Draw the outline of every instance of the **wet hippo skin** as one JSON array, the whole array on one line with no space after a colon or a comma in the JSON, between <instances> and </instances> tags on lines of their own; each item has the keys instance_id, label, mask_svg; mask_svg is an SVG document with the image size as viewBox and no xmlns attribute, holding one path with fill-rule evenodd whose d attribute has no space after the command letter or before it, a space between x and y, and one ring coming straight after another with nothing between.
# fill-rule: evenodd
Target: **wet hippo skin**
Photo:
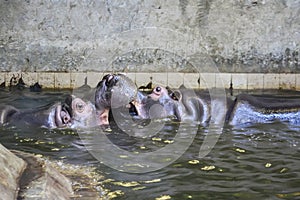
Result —
<instances>
[{"instance_id":1,"label":"wet hippo skin","mask_svg":"<svg viewBox=\"0 0 300 200\"><path fill-rule=\"evenodd\" d=\"M300 98L285 98L281 97L259 96L254 96L246 94L241 94L236 97L234 102L228 112L227 118L227 122L232 125L236 125L256 123L264 123L272 121L281 121L288 122L292 124L300 124Z\"/></svg>"},{"instance_id":2,"label":"wet hippo skin","mask_svg":"<svg viewBox=\"0 0 300 200\"><path fill-rule=\"evenodd\" d=\"M109 126L109 110L124 106L128 106L130 112L135 113L137 117L142 119L159 118L165 118L167 117L174 118L181 121L196 121L202 123L214 122L215 123L220 123L225 120L226 113L229 107L225 102L231 102L229 99L224 101L221 96L211 100L208 93L195 94L194 91L183 87L177 90L172 91L163 87L159 87L154 88L151 94L147 95L137 90L137 86L127 77L121 74L109 74L104 76L102 80L98 83L95 95L95 105L97 112L97 116L98 124L102 126ZM213 112L217 112L213 116ZM115 98L112 98L114 93ZM219 110L212 109L213 107Z\"/></svg>"},{"instance_id":3,"label":"wet hippo skin","mask_svg":"<svg viewBox=\"0 0 300 200\"><path fill-rule=\"evenodd\" d=\"M119 106L130 105L129 110L135 114L139 118L144 119L165 118L167 117L182 121L198 122L202 124L211 123L221 124L225 122L231 125L239 125L255 123L265 123L277 120L296 124L300 124L300 103L299 99L271 97L262 97L245 94L240 94L233 100L230 98L214 95L213 99L208 92L198 91L182 87L174 90L160 86L155 87L150 94L145 94L137 90L137 86L131 82L126 76L118 74L108 74L99 82L95 96L95 105L98 113L97 117L100 125L109 125L108 116L109 110ZM112 96L113 92L118 97L127 97L117 101L112 101Z\"/></svg>"},{"instance_id":4,"label":"wet hippo skin","mask_svg":"<svg viewBox=\"0 0 300 200\"><path fill-rule=\"evenodd\" d=\"M94 121L95 111L94 105L89 102L86 102L81 99L76 97L72 95L72 96L67 97L65 101L56 103L46 108L38 109L23 110L19 110L12 106L6 106L2 107L0 114L0 124L8 124L20 126L28 125L33 126L41 126L49 128L71 128L92 126Z\"/></svg>"},{"instance_id":5,"label":"wet hippo skin","mask_svg":"<svg viewBox=\"0 0 300 200\"><path fill-rule=\"evenodd\" d=\"M197 122L204 124L211 122L218 124L223 122L225 119L227 111L232 101L229 99L225 99L221 96L216 96L212 100L208 92L196 92L192 89L188 89L184 87L174 90L160 86L158 86L153 89L152 93L143 99L140 104L135 104L138 116L142 118L155 118L172 117L180 121L184 121ZM154 112L156 111L152 109L154 104L158 104L162 107L158 112Z\"/></svg>"},{"instance_id":6,"label":"wet hippo skin","mask_svg":"<svg viewBox=\"0 0 300 200\"><path fill-rule=\"evenodd\" d=\"M180 121L190 121L199 122L203 124L210 122L217 123L221 123L225 122L231 125L241 125L257 123L265 123L273 121L282 121L294 124L300 124L300 99L291 98L287 99L282 97L260 96L255 96L247 94L241 94L236 97L234 101L228 98L224 99L220 96L211 100L209 94L204 92L196 92L183 87L177 90L171 90L162 86L158 86L153 89L152 93L142 100L140 104L135 104L138 116L142 118L152 118L173 116ZM155 103L160 105L164 111L159 111L160 115L151 115L150 110ZM153 110L152 113L156 113Z\"/></svg>"},{"instance_id":7,"label":"wet hippo skin","mask_svg":"<svg viewBox=\"0 0 300 200\"><path fill-rule=\"evenodd\" d=\"M120 74L106 74L98 84L96 88L95 95L95 102L96 112L97 124L101 126L106 129L109 129L109 112L111 108L117 108L121 107L126 106L137 97L137 87L129 78L124 75Z\"/></svg>"}]
</instances>

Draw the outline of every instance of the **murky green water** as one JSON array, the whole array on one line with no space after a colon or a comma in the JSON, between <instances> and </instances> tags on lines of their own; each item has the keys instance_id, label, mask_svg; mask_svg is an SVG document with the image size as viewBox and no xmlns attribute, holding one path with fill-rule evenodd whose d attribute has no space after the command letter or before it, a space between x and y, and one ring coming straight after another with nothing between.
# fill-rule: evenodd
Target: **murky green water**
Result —
<instances>
[{"instance_id":1,"label":"murky green water","mask_svg":"<svg viewBox=\"0 0 300 200\"><path fill-rule=\"evenodd\" d=\"M114 191L120 190L117 199L205 199L300 199L300 127L290 125L283 123L274 122L270 124L261 124L248 127L233 127L225 126L223 131L217 143L209 154L204 158L198 158L200 148L209 129L200 127L192 143L188 149L178 160L159 170L142 174L124 173L106 166L93 157L86 149L77 132L72 130L50 130L43 128L24 127L20 128L5 126L0 128L1 143L8 148L39 154L55 159L60 159L68 163L96 166L100 173L104 175L106 180L104 186ZM164 121L164 127L160 133L148 138L140 138L130 137L117 129L106 135L115 145L132 152L142 153L156 150L172 143L179 124ZM0 103L13 105L19 108L42 107L47 106L55 101L63 100L69 91L61 91L57 92L51 91L38 94L26 92L16 92L12 93L2 90L0 98ZM112 150L107 147L107 151Z\"/></svg>"}]
</instances>

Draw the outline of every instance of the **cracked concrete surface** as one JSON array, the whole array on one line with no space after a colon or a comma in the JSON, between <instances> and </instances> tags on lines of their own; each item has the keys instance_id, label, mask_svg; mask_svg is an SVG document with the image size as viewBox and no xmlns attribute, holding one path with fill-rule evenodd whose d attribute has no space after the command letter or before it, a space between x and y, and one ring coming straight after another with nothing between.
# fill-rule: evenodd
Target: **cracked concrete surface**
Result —
<instances>
[{"instance_id":1,"label":"cracked concrete surface","mask_svg":"<svg viewBox=\"0 0 300 200\"><path fill-rule=\"evenodd\" d=\"M94 0L36 1L0 0L1 19L0 24L0 71L45 72L67 72L108 71L108 69L129 72L153 72L166 71L193 72L201 67L201 72L211 72L212 67L221 72L228 73L242 72L247 73L300 73L300 63L299 47L300 39L300 2L296 0L199 0L195 1L187 0L154 0L148 1L136 0L120 1L102 0L98 1Z\"/></svg>"}]
</instances>

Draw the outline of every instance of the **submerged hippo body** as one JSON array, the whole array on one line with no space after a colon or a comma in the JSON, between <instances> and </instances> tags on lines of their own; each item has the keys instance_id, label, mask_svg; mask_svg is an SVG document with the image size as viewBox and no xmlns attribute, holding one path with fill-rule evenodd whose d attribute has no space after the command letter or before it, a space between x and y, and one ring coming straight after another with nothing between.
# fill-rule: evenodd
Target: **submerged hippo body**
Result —
<instances>
[{"instance_id":1,"label":"submerged hippo body","mask_svg":"<svg viewBox=\"0 0 300 200\"><path fill-rule=\"evenodd\" d=\"M98 124L100 125L109 126L109 111L112 109L116 109L120 107L128 106L130 111L134 113L138 118L143 119L168 118L166 117L174 118L180 121L191 121L203 123L213 122L216 123L220 123L225 120L226 113L228 106L225 99L217 98L211 100L208 93L196 95L192 89L180 88L179 90L171 91L163 87L157 87L153 89L152 93L148 95L138 91L137 87L127 76L120 74L109 74L104 76L102 80L98 83L95 95L95 107L96 105Z\"/></svg>"},{"instance_id":2,"label":"submerged hippo body","mask_svg":"<svg viewBox=\"0 0 300 200\"><path fill-rule=\"evenodd\" d=\"M226 121L231 125L238 125L258 123L265 123L274 121L278 121L287 122L293 124L300 124L300 100L292 98L286 99L288 98L270 97L254 96L246 94L241 94L236 97L234 102L228 112L227 119Z\"/></svg>"},{"instance_id":3,"label":"submerged hippo body","mask_svg":"<svg viewBox=\"0 0 300 200\"><path fill-rule=\"evenodd\" d=\"M109 111L113 108L118 108L126 106L134 99L136 98L137 94L137 87L129 78L122 74L106 74L103 78L98 84L96 88L95 95L95 102L96 112L97 124L106 128L109 128Z\"/></svg>"},{"instance_id":4,"label":"submerged hippo body","mask_svg":"<svg viewBox=\"0 0 300 200\"><path fill-rule=\"evenodd\" d=\"M180 121L187 121L198 122L202 124L210 123L221 124L225 122L231 125L238 125L256 123L264 123L276 120L285 121L296 124L300 124L300 103L299 99L291 99L287 100L282 98L261 97L244 94L238 95L234 100L215 94L211 94L207 92L196 92L193 90L182 87L176 90L172 90L159 86L155 87L150 94L145 94L139 91L134 83L127 77L121 74L108 74L98 83L95 94L96 120L98 125L109 126L109 110L121 107L128 107L130 112L134 111L136 117L143 119L165 118L168 117L174 118Z\"/></svg>"},{"instance_id":5,"label":"submerged hippo body","mask_svg":"<svg viewBox=\"0 0 300 200\"><path fill-rule=\"evenodd\" d=\"M137 115L143 118L147 118L168 117L173 116L180 121L190 121L199 122L202 124L211 123L220 124L225 122L233 126L257 123L265 123L275 121L287 122L293 124L300 124L300 103L299 99L288 99L276 97L262 97L245 94L241 94L236 97L234 101L228 98L216 97L210 100L210 95L204 92L200 93L184 88L172 91L160 86L154 88L151 94L144 99L142 104L138 104L137 109ZM157 112L153 111L155 103L161 106ZM159 113L162 115L155 115L155 113Z\"/></svg>"},{"instance_id":6,"label":"submerged hippo body","mask_svg":"<svg viewBox=\"0 0 300 200\"><path fill-rule=\"evenodd\" d=\"M38 126L50 128L71 128L92 126L94 125L95 117L95 108L90 102L86 102L79 98L72 96L66 98L65 102L60 103L56 103L46 108L25 110L19 110L12 106L5 106L1 109L0 116L0 124L7 124L21 126L27 125L32 126Z\"/></svg>"},{"instance_id":7,"label":"submerged hippo body","mask_svg":"<svg viewBox=\"0 0 300 200\"><path fill-rule=\"evenodd\" d=\"M2 109L1 114L1 124L6 124L22 126L24 125L41 126L47 127L50 128L56 128L56 127L60 128L66 126L69 122L71 118L68 113L59 110L61 106L59 103L54 105L47 109L29 110L24 111L20 110L17 109L11 106L7 106Z\"/></svg>"},{"instance_id":8,"label":"submerged hippo body","mask_svg":"<svg viewBox=\"0 0 300 200\"><path fill-rule=\"evenodd\" d=\"M142 100L140 104L136 105L137 115L143 118L157 118L172 117L180 121L198 122L204 124L211 122L218 124L224 122L226 115L227 110L229 105L226 104L231 100L227 99L223 99L221 96L217 96L213 99L211 99L209 93L207 92L200 93L193 90L182 87L177 90L172 90L165 88L161 86L158 86L153 89L152 93ZM156 111L154 104L158 104L157 108L162 108Z\"/></svg>"}]
</instances>

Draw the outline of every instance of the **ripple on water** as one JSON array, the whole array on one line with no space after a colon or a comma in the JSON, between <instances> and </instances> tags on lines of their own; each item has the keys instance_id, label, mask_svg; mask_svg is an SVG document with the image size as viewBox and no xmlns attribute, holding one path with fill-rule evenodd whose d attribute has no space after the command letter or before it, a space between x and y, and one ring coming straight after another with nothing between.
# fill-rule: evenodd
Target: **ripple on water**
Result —
<instances>
[{"instance_id":1,"label":"ripple on water","mask_svg":"<svg viewBox=\"0 0 300 200\"><path fill-rule=\"evenodd\" d=\"M198 155L200 147L203 142L205 134L211 134L208 129L204 127L200 128L193 142L186 152L176 161L168 166L159 170L142 174L130 174L120 172L105 166L91 156L75 131L71 130L50 130L42 128L26 129L21 129L14 127L0 127L1 143L7 147L13 149L21 150L50 157L56 159L60 159L68 163L94 166L105 175L105 180L112 180L103 183L107 188L117 192L113 194L119 199L165 199L169 198L176 199L293 199L300 199L300 172L299 163L300 143L299 126L275 122L267 124L258 124L246 127L234 127L226 126L216 145L206 157L200 159ZM107 135L110 140L124 150L141 153L154 151L172 143L176 134L176 129L179 124L166 122L164 129L156 135L147 138L139 138L113 131ZM35 105L39 107L46 106L51 102L62 100L65 93L53 92L48 92L41 94L12 95L8 93L0 96L0 103L25 104L17 106L23 107Z\"/></svg>"}]
</instances>

